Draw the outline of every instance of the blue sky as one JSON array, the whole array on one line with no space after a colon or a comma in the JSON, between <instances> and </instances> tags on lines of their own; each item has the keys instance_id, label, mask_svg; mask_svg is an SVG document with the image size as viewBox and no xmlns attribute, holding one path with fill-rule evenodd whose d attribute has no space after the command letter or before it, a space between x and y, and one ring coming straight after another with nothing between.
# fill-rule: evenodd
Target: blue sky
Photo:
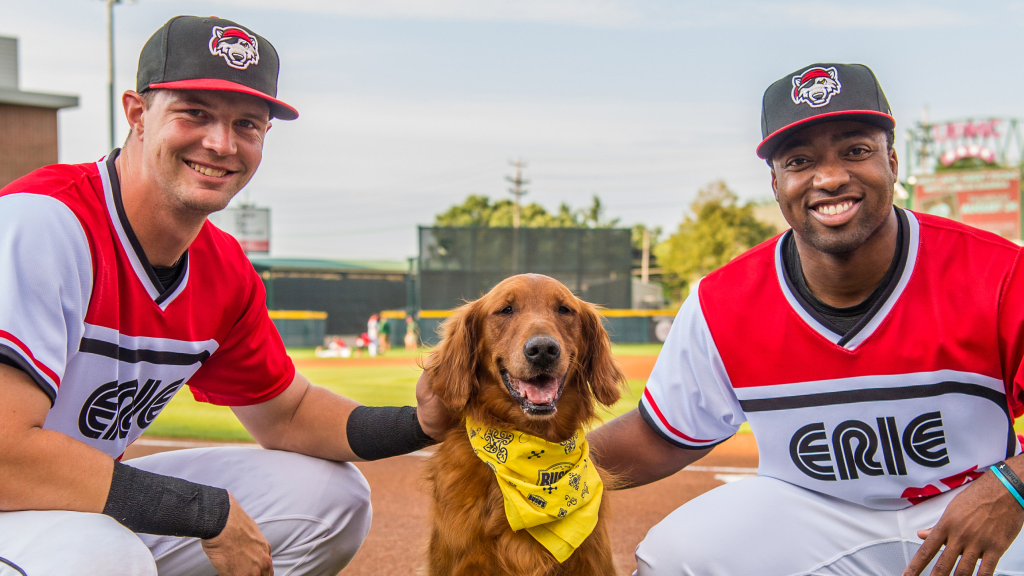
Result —
<instances>
[{"instance_id":1,"label":"blue sky","mask_svg":"<svg viewBox=\"0 0 1024 576\"><path fill-rule=\"evenodd\" d=\"M250 200L272 209L272 253L277 256L398 259L416 254L416 224L431 224L434 214L474 193L506 198L508 160L521 157L528 162L529 194L524 198L554 208L562 201L581 207L596 193L625 226L640 222L674 230L700 185L721 177L744 198L770 198L769 171L753 152L760 139L759 117L762 92L774 80L813 62L862 62L874 68L897 118L898 150L902 152L903 132L929 106L931 120L995 116L1024 117L1024 2L862 2L754 1L722 2L594 0L224 0L207 2L140 0L115 7L118 93L133 87L138 54L150 34L175 14L216 15L238 21L271 40L282 57L279 96L300 110L298 121L276 121L268 138L263 164L246 191ZM91 161L107 153L106 46L104 11L102 0L39 0L32 2L4 1L0 34L20 38L21 89L79 94L80 108L60 112L61 162Z\"/></svg>"}]
</instances>

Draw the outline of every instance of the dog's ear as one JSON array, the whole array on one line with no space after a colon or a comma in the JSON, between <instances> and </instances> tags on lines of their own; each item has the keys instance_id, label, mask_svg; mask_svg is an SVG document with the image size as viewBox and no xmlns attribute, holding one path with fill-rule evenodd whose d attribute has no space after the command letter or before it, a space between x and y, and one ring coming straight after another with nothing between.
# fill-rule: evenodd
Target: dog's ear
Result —
<instances>
[{"instance_id":1,"label":"dog's ear","mask_svg":"<svg viewBox=\"0 0 1024 576\"><path fill-rule=\"evenodd\" d=\"M433 391L451 411L459 411L464 408L477 384L476 379L477 360L476 335L478 328L476 301L464 305L455 310L454 314L442 323L440 329L442 340L428 358L425 368L429 373L430 381Z\"/></svg>"},{"instance_id":2,"label":"dog's ear","mask_svg":"<svg viewBox=\"0 0 1024 576\"><path fill-rule=\"evenodd\" d=\"M585 351L582 357L581 368L583 377L589 384L598 402L606 406L611 406L619 400L627 385L626 378L611 354L610 341L598 311L593 305L581 301L580 313Z\"/></svg>"}]
</instances>

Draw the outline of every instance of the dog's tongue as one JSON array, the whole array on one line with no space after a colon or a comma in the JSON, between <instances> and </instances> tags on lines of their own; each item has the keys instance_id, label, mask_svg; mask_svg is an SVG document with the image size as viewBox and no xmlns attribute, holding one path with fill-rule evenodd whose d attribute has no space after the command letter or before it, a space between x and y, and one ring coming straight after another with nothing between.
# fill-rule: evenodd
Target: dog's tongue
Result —
<instances>
[{"instance_id":1,"label":"dog's tongue","mask_svg":"<svg viewBox=\"0 0 1024 576\"><path fill-rule=\"evenodd\" d=\"M557 382L555 378L541 376L528 381L520 380L515 380L517 391L524 397L534 404L548 404L555 400L558 389Z\"/></svg>"}]
</instances>

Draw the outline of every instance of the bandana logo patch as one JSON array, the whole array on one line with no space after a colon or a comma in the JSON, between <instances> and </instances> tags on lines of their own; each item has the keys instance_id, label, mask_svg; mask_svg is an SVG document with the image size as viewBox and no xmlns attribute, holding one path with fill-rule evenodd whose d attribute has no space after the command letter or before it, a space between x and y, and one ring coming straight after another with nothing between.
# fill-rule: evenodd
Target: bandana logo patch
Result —
<instances>
[{"instance_id":1,"label":"bandana logo patch","mask_svg":"<svg viewBox=\"0 0 1024 576\"><path fill-rule=\"evenodd\" d=\"M210 53L215 56L221 56L230 67L241 70L245 69L250 65L256 65L259 61L258 43L256 38L240 28L232 26L223 27L215 26L212 31L212 35L209 44Z\"/></svg>"},{"instance_id":2,"label":"bandana logo patch","mask_svg":"<svg viewBox=\"0 0 1024 576\"><path fill-rule=\"evenodd\" d=\"M805 103L814 108L822 107L828 104L833 96L839 94L842 88L841 84L838 79L837 71L835 67L824 68L820 67L813 67L799 75L792 78L793 86L792 99L795 104Z\"/></svg>"},{"instance_id":3,"label":"bandana logo patch","mask_svg":"<svg viewBox=\"0 0 1024 576\"><path fill-rule=\"evenodd\" d=\"M549 486L559 481L567 473L573 468L573 463L564 462L562 463L557 463L545 469L538 471L537 485L542 486Z\"/></svg>"}]
</instances>

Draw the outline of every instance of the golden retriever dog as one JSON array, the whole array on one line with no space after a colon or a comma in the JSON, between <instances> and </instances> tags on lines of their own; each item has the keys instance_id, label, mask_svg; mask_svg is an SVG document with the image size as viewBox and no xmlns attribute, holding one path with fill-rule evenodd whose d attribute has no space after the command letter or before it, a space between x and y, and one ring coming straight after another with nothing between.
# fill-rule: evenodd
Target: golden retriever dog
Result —
<instances>
[{"instance_id":1,"label":"golden retriever dog","mask_svg":"<svg viewBox=\"0 0 1024 576\"><path fill-rule=\"evenodd\" d=\"M464 424L467 415L477 422L527 434L554 443L565 443L596 417L596 402L608 407L619 400L626 380L610 353L609 340L595 307L575 297L565 286L550 277L528 273L506 279L481 298L459 308L442 326L442 340L425 365L434 392L463 422L449 431L436 454L429 460L427 474L432 490L431 530L427 572L432 576L549 576L611 576L615 571L607 528L607 490L600 506L596 528L571 555L561 563L524 529L513 531L506 516L503 498L494 471L475 455Z\"/></svg>"}]
</instances>

